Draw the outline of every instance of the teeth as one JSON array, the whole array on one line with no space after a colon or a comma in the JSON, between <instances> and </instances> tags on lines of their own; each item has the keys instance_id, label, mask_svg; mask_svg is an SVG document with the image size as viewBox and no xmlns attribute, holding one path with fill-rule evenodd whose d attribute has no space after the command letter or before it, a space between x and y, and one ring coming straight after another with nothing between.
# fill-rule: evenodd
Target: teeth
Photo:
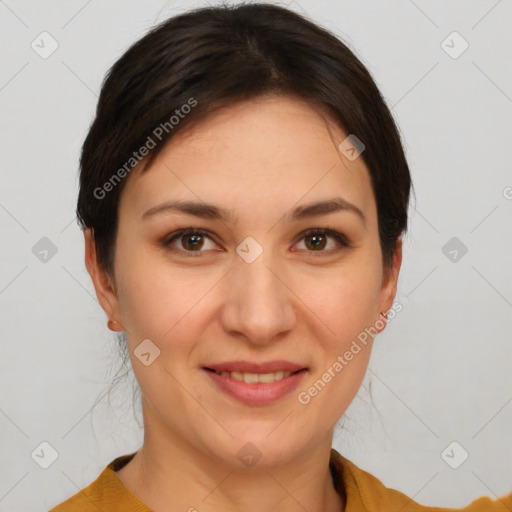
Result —
<instances>
[{"instance_id":1,"label":"teeth","mask_svg":"<svg viewBox=\"0 0 512 512\"><path fill-rule=\"evenodd\" d=\"M259 374L246 372L242 373L242 372L215 371L215 373L225 377L230 377L236 380L240 381L244 381L246 383L271 383L282 379L291 375L294 372L288 371L280 371L263 374Z\"/></svg>"}]
</instances>

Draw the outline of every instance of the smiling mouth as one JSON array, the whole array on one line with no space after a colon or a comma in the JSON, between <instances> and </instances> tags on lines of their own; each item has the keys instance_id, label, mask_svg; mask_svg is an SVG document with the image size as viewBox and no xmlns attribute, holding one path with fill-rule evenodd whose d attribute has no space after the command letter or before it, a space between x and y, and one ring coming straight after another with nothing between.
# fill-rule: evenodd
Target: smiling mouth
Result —
<instances>
[{"instance_id":1,"label":"smiling mouth","mask_svg":"<svg viewBox=\"0 0 512 512\"><path fill-rule=\"evenodd\" d=\"M219 371L209 368L203 368L206 370L214 373L220 376L251 384L252 383L270 383L281 380L295 374L306 371L306 368L295 371L280 371L264 373L241 372L233 371Z\"/></svg>"}]
</instances>

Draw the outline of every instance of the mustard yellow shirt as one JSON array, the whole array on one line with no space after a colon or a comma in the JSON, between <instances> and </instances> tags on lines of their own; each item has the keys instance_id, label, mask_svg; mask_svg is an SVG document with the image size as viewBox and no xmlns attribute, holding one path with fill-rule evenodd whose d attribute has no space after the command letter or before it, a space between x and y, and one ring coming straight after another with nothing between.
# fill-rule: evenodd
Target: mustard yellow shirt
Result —
<instances>
[{"instance_id":1,"label":"mustard yellow shirt","mask_svg":"<svg viewBox=\"0 0 512 512\"><path fill-rule=\"evenodd\" d=\"M402 493L385 485L369 473L359 468L332 448L330 455L330 468L336 490L343 497L346 504L345 512L440 512L445 511L474 512L512 512L512 492L495 500L485 497L478 498L465 507L456 509L424 506L412 500ZM50 510L50 512L152 512L150 508L138 499L123 483L118 477L116 473L134 457L134 453L115 458L102 472L96 480L73 496Z\"/></svg>"}]
</instances>

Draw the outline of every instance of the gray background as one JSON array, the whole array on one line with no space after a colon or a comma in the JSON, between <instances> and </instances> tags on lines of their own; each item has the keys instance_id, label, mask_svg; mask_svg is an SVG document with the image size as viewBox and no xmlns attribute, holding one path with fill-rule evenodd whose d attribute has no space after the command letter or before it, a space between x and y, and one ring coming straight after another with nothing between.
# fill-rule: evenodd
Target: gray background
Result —
<instances>
[{"instance_id":1,"label":"gray background","mask_svg":"<svg viewBox=\"0 0 512 512\"><path fill-rule=\"evenodd\" d=\"M427 505L462 507L480 495L496 496L512 491L512 384L511 380L512 236L511 110L512 104L512 1L486 1L337 1L302 0L288 4L341 36L370 69L393 112L403 134L416 192L410 210L410 231L405 240L404 259L397 298L404 308L376 340L367 376L334 440L335 448L388 485ZM113 458L139 448L143 434L132 414L130 381L124 381L113 394L111 408L105 399L92 410L96 397L106 388L118 366L114 334L109 331L84 264L84 242L75 218L79 151L94 113L100 85L107 70L131 44L157 22L205 2L163 1L0 1L0 96L1 186L0 190L1 256L0 287L2 330L0 429L0 511L45 511L89 484ZM453 440L469 453L469 458L455 470L440 455ZM58 49L45 60L30 47L45 30L58 42ZM44 441L57 451L59 457L45 470L35 461ZM42 262L36 253L43 236L52 241L58 251ZM456 30L470 46L461 55L463 40L449 34ZM367 390L371 379L373 403ZM455 236L455 245L442 249ZM461 457L457 447L451 460Z\"/></svg>"}]
</instances>

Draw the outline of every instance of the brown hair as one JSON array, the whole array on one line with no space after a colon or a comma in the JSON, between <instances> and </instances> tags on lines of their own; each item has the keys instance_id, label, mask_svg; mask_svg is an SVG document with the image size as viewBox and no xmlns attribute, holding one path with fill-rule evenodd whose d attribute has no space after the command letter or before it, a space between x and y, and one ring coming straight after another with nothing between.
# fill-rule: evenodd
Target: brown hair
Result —
<instances>
[{"instance_id":1,"label":"brown hair","mask_svg":"<svg viewBox=\"0 0 512 512\"><path fill-rule=\"evenodd\" d=\"M411 180L399 133L391 114L369 72L347 46L331 33L291 10L270 4L238 4L196 9L165 20L132 45L111 68L103 82L94 120L82 148L80 163L80 187L76 212L80 226L93 228L99 262L108 273L113 275L113 258L118 222L118 204L129 173L139 163L137 149L151 148L145 157L142 172L148 169L167 141L176 133L203 119L216 108L269 93L290 95L319 105L331 113L345 131L361 140L365 146L362 157L369 170L377 207L380 241L384 269L391 267L397 239L407 228L407 213Z\"/></svg>"}]
</instances>

